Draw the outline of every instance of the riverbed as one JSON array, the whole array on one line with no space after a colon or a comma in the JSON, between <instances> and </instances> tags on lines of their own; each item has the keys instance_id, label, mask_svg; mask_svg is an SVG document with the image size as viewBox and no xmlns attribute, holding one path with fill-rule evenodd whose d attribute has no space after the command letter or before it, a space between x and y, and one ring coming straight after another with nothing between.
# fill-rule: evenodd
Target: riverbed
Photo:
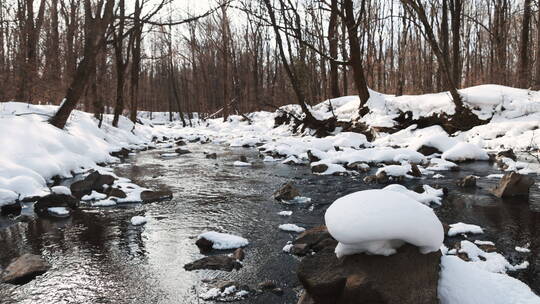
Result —
<instances>
[{"instance_id":1,"label":"riverbed","mask_svg":"<svg viewBox=\"0 0 540 304\"><path fill-rule=\"evenodd\" d=\"M53 265L49 272L22 286L0 285L0 303L204 303L198 296L209 281L234 281L256 288L258 283L271 280L283 289L283 294L253 292L238 303L296 303L301 287L295 276L299 258L281 251L284 245L296 235L278 229L279 224L292 223L308 228L323 224L325 210L335 199L352 192L383 186L365 184L362 180L365 174L354 176L319 176L311 174L309 167L263 162L254 148L233 148L223 145L194 143L187 146L192 153L172 158L159 157L166 149L139 152L115 167L115 174L131 179L134 183L153 189L171 189L174 196L173 200L147 204L131 204L99 208L82 205L69 219L55 220L36 218L24 224L7 218L0 218L0 266L5 267L11 259L27 252L41 255ZM481 177L502 172L487 162L473 162L460 165L461 170L456 172L443 171L444 178L405 180L404 185L411 189L420 184L438 185L450 189L441 206L433 208L444 223L462 222L479 225L485 229L485 234L467 236L471 240L486 240L494 242L498 250L514 265L527 260L530 264L527 269L509 273L528 284L536 293L540 295L540 181L536 175L529 200L521 199L502 200L490 195L488 190L498 182L497 178L490 179ZM245 249L246 257L240 270L229 272L207 270L188 272L182 266L203 256L194 244L197 234L210 230L232 233L246 237L250 243ZM291 180L304 196L312 198L310 203L286 205L275 201L271 195L279 186ZM463 189L455 186L456 178L470 174L480 176L477 189ZM129 220L134 215L143 215L149 219L145 226L131 226ZM231 164L243 155L255 163L252 167L235 167ZM531 253L519 253L514 248L528 243ZM291 217L276 214L284 209L294 211ZM205 153L217 153L217 159L206 159ZM30 203L22 212L32 214Z\"/></svg>"}]
</instances>

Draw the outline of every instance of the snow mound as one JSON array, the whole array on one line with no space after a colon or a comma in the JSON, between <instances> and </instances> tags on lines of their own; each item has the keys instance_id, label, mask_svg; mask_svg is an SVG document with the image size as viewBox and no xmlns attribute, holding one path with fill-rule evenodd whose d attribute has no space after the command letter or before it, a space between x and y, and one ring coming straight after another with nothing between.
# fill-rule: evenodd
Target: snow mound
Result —
<instances>
[{"instance_id":1,"label":"snow mound","mask_svg":"<svg viewBox=\"0 0 540 304\"><path fill-rule=\"evenodd\" d=\"M147 218L143 216L133 216L130 221L132 225L137 226L146 224L147 220Z\"/></svg>"},{"instance_id":2,"label":"snow mound","mask_svg":"<svg viewBox=\"0 0 540 304\"><path fill-rule=\"evenodd\" d=\"M67 208L63 207L51 207L47 209L50 214L56 216L61 217L65 217L69 216L70 212Z\"/></svg>"},{"instance_id":3,"label":"snow mound","mask_svg":"<svg viewBox=\"0 0 540 304\"><path fill-rule=\"evenodd\" d=\"M277 213L279 214L277 215L286 216L291 216L293 213L293 211L281 211Z\"/></svg>"},{"instance_id":4,"label":"snow mound","mask_svg":"<svg viewBox=\"0 0 540 304\"><path fill-rule=\"evenodd\" d=\"M442 256L441 261L441 274L438 287L438 293L441 304L476 304L480 303L501 304L540 304L540 297L536 296L526 284L516 279L504 274L493 273L476 267L470 263L468 263L455 256Z\"/></svg>"},{"instance_id":5,"label":"snow mound","mask_svg":"<svg viewBox=\"0 0 540 304\"><path fill-rule=\"evenodd\" d=\"M55 187L51 187L51 192L57 194L71 195L71 191L68 187L64 186L53 186Z\"/></svg>"},{"instance_id":6,"label":"snow mound","mask_svg":"<svg viewBox=\"0 0 540 304\"><path fill-rule=\"evenodd\" d=\"M292 224L282 224L277 227L281 230L289 232L293 232L300 233L305 231L305 228L297 226L298 225Z\"/></svg>"},{"instance_id":7,"label":"snow mound","mask_svg":"<svg viewBox=\"0 0 540 304\"><path fill-rule=\"evenodd\" d=\"M423 254L439 250L443 242L444 232L442 224L431 209L406 195L398 192L385 190L367 190L353 193L340 198L333 203L327 210L325 214L325 221L329 232L339 243L336 249L336 255L340 257L346 255L365 252L369 254L388 255L394 254L397 248L405 243L409 243L418 247Z\"/></svg>"},{"instance_id":8,"label":"snow mound","mask_svg":"<svg viewBox=\"0 0 540 304\"><path fill-rule=\"evenodd\" d=\"M242 237L230 234L225 233L221 233L213 231L209 231L198 235L197 239L203 238L212 242L213 244L212 248L219 250L234 249L247 246L249 244L248 240Z\"/></svg>"},{"instance_id":9,"label":"snow mound","mask_svg":"<svg viewBox=\"0 0 540 304\"><path fill-rule=\"evenodd\" d=\"M419 202L428 205L433 202L440 205L441 203L442 197L444 193L442 189L435 189L428 185L423 185L424 192L418 193L414 191L408 190L405 186L398 184L392 184L382 189L384 190L391 191L402 193Z\"/></svg>"},{"instance_id":10,"label":"snow mound","mask_svg":"<svg viewBox=\"0 0 540 304\"><path fill-rule=\"evenodd\" d=\"M489 157L486 151L474 144L465 142L460 142L454 146L450 149L446 151L442 154L442 159L446 160L455 161L480 160L489 160Z\"/></svg>"},{"instance_id":11,"label":"snow mound","mask_svg":"<svg viewBox=\"0 0 540 304\"><path fill-rule=\"evenodd\" d=\"M236 160L233 164L233 166L240 167L244 167L251 166L252 164L247 162L237 161Z\"/></svg>"},{"instance_id":12,"label":"snow mound","mask_svg":"<svg viewBox=\"0 0 540 304\"><path fill-rule=\"evenodd\" d=\"M448 225L450 228L448 232L448 236L454 236L460 234L470 233L477 234L481 234L483 233L483 229L479 226L470 224L467 224L460 222L457 223Z\"/></svg>"},{"instance_id":13,"label":"snow mound","mask_svg":"<svg viewBox=\"0 0 540 304\"><path fill-rule=\"evenodd\" d=\"M8 205L14 202L18 199L18 195L14 192L9 190L3 189L0 188L0 207L6 205Z\"/></svg>"}]
</instances>

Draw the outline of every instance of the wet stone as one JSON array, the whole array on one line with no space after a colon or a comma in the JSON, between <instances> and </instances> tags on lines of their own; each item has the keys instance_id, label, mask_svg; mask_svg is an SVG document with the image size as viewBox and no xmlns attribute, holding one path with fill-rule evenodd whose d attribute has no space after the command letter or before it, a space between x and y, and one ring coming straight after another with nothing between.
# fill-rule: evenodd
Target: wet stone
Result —
<instances>
[{"instance_id":1,"label":"wet stone","mask_svg":"<svg viewBox=\"0 0 540 304\"><path fill-rule=\"evenodd\" d=\"M188 271L199 270L199 269L218 270L227 271L229 272L233 270L237 270L241 268L242 264L232 257L225 255L213 255L215 256L210 256L202 258L191 263L184 265L184 269Z\"/></svg>"},{"instance_id":2,"label":"wet stone","mask_svg":"<svg viewBox=\"0 0 540 304\"><path fill-rule=\"evenodd\" d=\"M37 255L27 253L21 256L10 263L2 273L2 282L6 283L22 285L32 280L37 276L42 274L49 270L50 266L47 262Z\"/></svg>"}]
</instances>

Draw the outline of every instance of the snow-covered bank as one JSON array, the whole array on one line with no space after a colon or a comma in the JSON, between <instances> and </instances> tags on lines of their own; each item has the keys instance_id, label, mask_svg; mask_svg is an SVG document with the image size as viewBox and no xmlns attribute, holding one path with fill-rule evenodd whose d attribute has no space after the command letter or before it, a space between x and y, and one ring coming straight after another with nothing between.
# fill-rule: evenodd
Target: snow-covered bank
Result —
<instances>
[{"instance_id":1,"label":"snow-covered bank","mask_svg":"<svg viewBox=\"0 0 540 304\"><path fill-rule=\"evenodd\" d=\"M138 124L135 128L132 122L121 116L118 128L111 126L112 117L106 115L101 128L98 127L98 121L89 113L78 111L73 112L66 126L65 130L61 130L47 123L47 119L57 110L57 106L44 106L13 102L0 103L0 141L2 145L0 152L0 205L12 202L14 198L20 198L44 195L50 193L46 185L56 176L67 178L92 168L96 168L98 163L119 162L117 158L109 154L122 148L135 149L142 149L148 146L154 136L161 136L163 131L152 127Z\"/></svg>"},{"instance_id":2,"label":"snow-covered bank","mask_svg":"<svg viewBox=\"0 0 540 304\"><path fill-rule=\"evenodd\" d=\"M494 85L484 85L460 90L466 102L481 119L491 119L487 124L475 127L468 131L449 134L440 126L436 125L424 128L413 125L391 134L383 131L400 126L395 120L400 114L409 111L414 118L425 117L436 113L453 114L454 107L448 93L429 94L416 96L392 96L371 91L370 113L360 119L370 127L375 139L370 142L361 134L341 131L340 126L334 131L334 135L323 138L316 138L307 130L301 134L294 134L291 125L283 124L275 127L274 120L280 113L258 112L248 114L250 121L241 116L233 115L224 123L222 118L212 119L192 127L182 127L180 122L174 122L168 125L176 135L184 137L189 140L199 138L236 147L258 147L262 152L274 160L282 160L286 163L300 164L310 162L320 170L319 174L342 174L354 167L362 166L366 170L368 164L372 166L381 163L405 165L409 163L421 164L420 171L425 175L434 175L438 171L450 170L457 166L455 162L490 159L488 152L509 149L537 153L540 146L540 105L540 92ZM350 121L357 118L358 96L345 96L320 103L311 108L312 115L320 119L327 119L335 115L338 121ZM281 108L298 116L303 116L298 105L289 105ZM526 173L538 172L539 168L526 165ZM158 127L165 128L166 124ZM523 169L522 162L519 169Z\"/></svg>"}]
</instances>

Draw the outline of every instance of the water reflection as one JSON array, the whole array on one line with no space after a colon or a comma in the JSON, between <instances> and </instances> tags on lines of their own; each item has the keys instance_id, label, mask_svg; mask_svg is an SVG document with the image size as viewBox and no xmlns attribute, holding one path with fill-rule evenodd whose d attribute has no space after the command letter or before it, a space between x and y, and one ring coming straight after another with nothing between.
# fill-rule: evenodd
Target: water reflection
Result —
<instances>
[{"instance_id":1,"label":"water reflection","mask_svg":"<svg viewBox=\"0 0 540 304\"><path fill-rule=\"evenodd\" d=\"M0 284L0 300L7 303L196 303L202 279L234 280L253 286L264 280L276 280L286 292L282 297L270 293L249 297L244 303L294 303L299 285L295 274L297 258L281 253L282 246L295 235L278 231L277 225L287 222L296 223L307 228L322 224L324 211L338 197L374 186L364 184L360 177L313 176L306 167L287 166L277 163L259 164L253 168L237 168L229 165L241 155L246 155L253 160L257 156L255 151L248 149L227 149L219 146L194 144L189 146L193 153L167 160L159 158L158 151L142 153L130 160L131 166L120 166L116 172L150 188L170 188L174 194L173 201L143 205L136 204L105 208L81 208L69 219L59 221L43 219L11 225L8 219L0 219L0 226L12 225L7 229L0 229L0 265L5 266L10 259L26 252L32 252L44 256L54 266L44 276L18 288ZM488 189L496 184L497 180L480 179L480 189L467 190L457 189L454 184L455 178L470 174L485 175L498 172L487 163L470 163L462 166L461 172L444 172L446 179L426 181L430 184L438 184L449 188L451 193L436 210L441 219L447 223L462 222L477 224L485 228L485 235L471 236L471 239L492 240L512 263L520 263L526 258L530 263L529 268L515 275L540 293L539 253L540 205L538 187L534 188L529 203L522 199L502 200L489 195ZM228 273L212 271L185 272L182 265L201 257L194 245L194 236L206 230L225 231L241 235L249 239L244 266L240 271ZM270 196L278 186L287 180L295 180L303 196L312 197L312 204L284 206L273 201ZM134 215L145 215L149 220L143 227L131 227L129 220ZM529 243L533 253L526 255L517 253L513 247ZM276 214L282 210L293 210L292 218L283 218ZM204 152L218 152L218 160L205 159ZM412 187L427 180L407 180L405 186Z\"/></svg>"}]
</instances>

